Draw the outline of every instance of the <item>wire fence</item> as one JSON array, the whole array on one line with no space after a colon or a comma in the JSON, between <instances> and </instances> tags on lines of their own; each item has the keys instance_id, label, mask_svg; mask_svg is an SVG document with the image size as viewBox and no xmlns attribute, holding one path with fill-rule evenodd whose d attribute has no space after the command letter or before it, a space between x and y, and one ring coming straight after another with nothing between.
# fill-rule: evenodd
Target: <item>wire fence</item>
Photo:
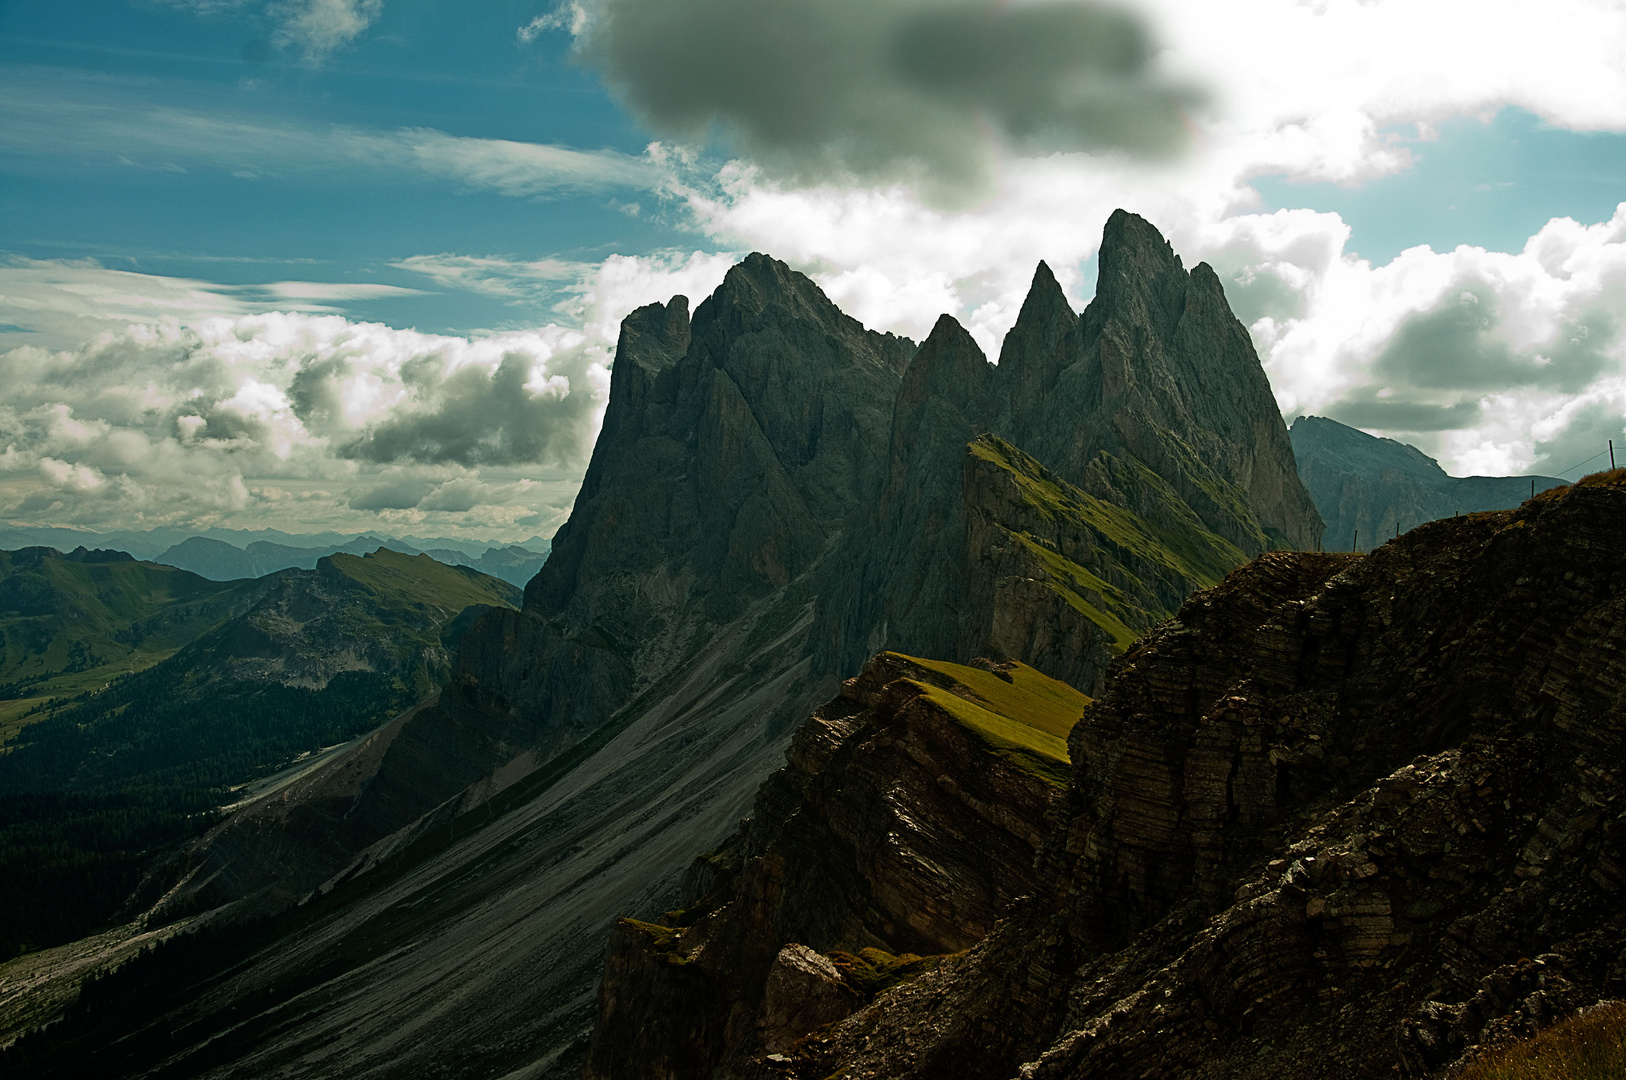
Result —
<instances>
[{"instance_id":1,"label":"wire fence","mask_svg":"<svg viewBox=\"0 0 1626 1080\"><path fill-rule=\"evenodd\" d=\"M1609 459L1611 471L1616 467L1615 450L1612 440L1608 440L1608 448L1553 474L1553 478L1568 481L1570 474L1606 457ZM1498 498L1468 510L1459 511L1451 516L1459 516L1481 512L1487 510L1503 508L1501 504L1505 503L1505 498ZM1359 544L1360 532L1357 528L1353 533L1350 551L1358 554L1360 550ZM1403 531L1397 518L1393 538L1397 540ZM1536 478L1532 477L1530 498L1534 498L1537 493L1535 488ZM1423 524L1427 522L1418 522L1414 524Z\"/></svg>"}]
</instances>

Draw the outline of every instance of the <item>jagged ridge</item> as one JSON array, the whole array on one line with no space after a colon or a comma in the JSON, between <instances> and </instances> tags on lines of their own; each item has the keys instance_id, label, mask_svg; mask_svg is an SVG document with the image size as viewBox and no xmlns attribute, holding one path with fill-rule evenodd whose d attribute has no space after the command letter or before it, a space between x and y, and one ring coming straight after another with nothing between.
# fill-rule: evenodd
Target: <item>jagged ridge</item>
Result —
<instances>
[{"instance_id":1,"label":"jagged ridge","mask_svg":"<svg viewBox=\"0 0 1626 1080\"><path fill-rule=\"evenodd\" d=\"M1271 553L1187 604L1176 619L1135 647L1069 738L1074 782L1041 854L1038 888L981 944L786 1053L736 1070L746 1076L1106 1078L1127 1075L1310 1077L1388 1073L1429 1076L1468 1051L1626 989L1626 921L1618 901L1626 882L1626 818L1621 802L1626 576L1613 550L1626 520L1626 470L1542 495L1515 511L1438 521L1364 556Z\"/></svg>"},{"instance_id":2,"label":"jagged ridge","mask_svg":"<svg viewBox=\"0 0 1626 1080\"><path fill-rule=\"evenodd\" d=\"M1243 554L1313 537L1321 526L1295 477L1284 428L1245 332L1229 314L1217 279L1202 266L1188 274L1147 222L1118 213L1103 235L1101 289L1081 319L1044 267L995 368L950 318L922 345L864 331L805 278L763 255L746 258L690 319L684 299L638 310L623 325L604 428L573 513L519 612L492 612L465 637L447 690L290 796L280 836L250 837L251 845L304 853L297 868L279 858L272 876L239 862L230 886L240 896L268 895L292 871L314 887L303 929L257 961L204 1011L223 1018L245 996L260 1019L211 1036L209 1053L246 1071L294 1060L386 1076L521 1070L569 1049L589 1028L607 912L647 916L673 906L684 864L737 822L795 726L873 653L887 648L949 660L1021 658L1048 676L1093 691L1123 639L1080 610L1114 611L1090 580L1038 554L1048 538L1073 566L1125 591L1114 617L1132 632L1134 608L1151 620L1196 585L1118 557L1111 538L1048 519L1020 497L1013 473L967 453L977 435L994 433L1091 498L1127 507L1145 536L1163 536L1180 513ZM311 1010L298 1026L272 1021L277 994L291 989ZM356 951L333 945L359 936L389 956L360 977ZM454 1049L475 1040L486 1048L477 1062Z\"/></svg>"}]
</instances>

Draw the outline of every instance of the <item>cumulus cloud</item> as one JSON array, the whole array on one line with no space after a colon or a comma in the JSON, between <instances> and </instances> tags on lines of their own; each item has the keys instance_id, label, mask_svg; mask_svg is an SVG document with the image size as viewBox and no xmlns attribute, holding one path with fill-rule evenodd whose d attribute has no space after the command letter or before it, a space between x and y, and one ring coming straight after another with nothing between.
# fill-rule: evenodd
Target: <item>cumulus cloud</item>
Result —
<instances>
[{"instance_id":1,"label":"cumulus cloud","mask_svg":"<svg viewBox=\"0 0 1626 1080\"><path fill-rule=\"evenodd\" d=\"M319 58L351 42L370 26L382 12L384 0L286 0L271 6L271 12L279 24L274 40L279 44L295 46L311 58Z\"/></svg>"},{"instance_id":2,"label":"cumulus cloud","mask_svg":"<svg viewBox=\"0 0 1626 1080\"><path fill-rule=\"evenodd\" d=\"M598 403L590 393L571 395L571 377L560 369L575 370L581 380L593 357L581 348L579 339L545 360L525 351L506 352L494 369L472 364L450 371L433 361L403 366L400 376L411 398L339 448L344 456L380 463L409 460L427 464L504 465L539 463L568 465L580 463Z\"/></svg>"},{"instance_id":3,"label":"cumulus cloud","mask_svg":"<svg viewBox=\"0 0 1626 1080\"><path fill-rule=\"evenodd\" d=\"M556 526L567 514L606 404L613 349L621 318L638 306L685 292L697 302L714 289L735 259L727 255L670 252L644 257L613 257L600 264L524 263L485 256L428 256L402 264L482 287L483 275L524 285L545 281L556 317L541 327L466 337L420 333L314 311L265 310L276 295L311 295L318 310L334 295L351 296L357 287L285 282L251 288L112 271L87 263L20 263L0 268L0 299L9 314L27 301L33 317L51 307L61 323L51 336L79 333L70 346L25 345L0 352L0 517L122 528L174 523L274 525L296 532L313 528L434 527L484 539L523 539Z\"/></svg>"},{"instance_id":4,"label":"cumulus cloud","mask_svg":"<svg viewBox=\"0 0 1626 1080\"><path fill-rule=\"evenodd\" d=\"M391 513L483 514L482 522L507 525L543 511L552 520L584 463L608 390L608 349L559 324L475 338L423 334L336 316L282 312L205 314L185 321L170 315L105 331L71 349L20 346L0 353L0 376L8 390L0 415L0 511L67 523L212 522L237 513L322 513L331 522L342 509ZM272 506L292 489L317 484L330 493L321 506ZM496 467L507 487L487 485L460 466ZM527 476L549 486L519 501L513 483ZM149 282L160 295L173 283Z\"/></svg>"},{"instance_id":5,"label":"cumulus cloud","mask_svg":"<svg viewBox=\"0 0 1626 1080\"><path fill-rule=\"evenodd\" d=\"M1032 151L1110 149L1160 154L1184 143L1183 111L1195 96L1156 75L1150 35L1129 9L1074 0L1035 5L966 0L599 0L574 21L581 53L650 125L679 139L699 140L718 127L757 163L796 181L855 178L864 182L908 180L941 199L984 189L993 176L999 140Z\"/></svg>"},{"instance_id":6,"label":"cumulus cloud","mask_svg":"<svg viewBox=\"0 0 1626 1080\"><path fill-rule=\"evenodd\" d=\"M1251 328L1286 414L1317 412L1356 426L1416 442L1459 472L1486 474L1564 468L1602 448L1623 429L1626 346L1618 313L1626 303L1626 203L1607 222L1590 225L1555 218L1514 254L1464 246L1445 253L1415 247L1381 268L1341 251L1348 231L1330 215L1241 215L1228 222L1218 240L1224 274L1232 281L1270 276L1291 293L1291 300L1257 312ZM1330 219L1315 242L1316 218Z\"/></svg>"}]
</instances>

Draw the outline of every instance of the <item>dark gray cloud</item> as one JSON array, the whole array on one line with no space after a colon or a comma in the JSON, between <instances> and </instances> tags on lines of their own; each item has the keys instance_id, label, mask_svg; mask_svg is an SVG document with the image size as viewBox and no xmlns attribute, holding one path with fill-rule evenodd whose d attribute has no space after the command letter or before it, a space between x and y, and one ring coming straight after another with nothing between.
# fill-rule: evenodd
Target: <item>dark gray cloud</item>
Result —
<instances>
[{"instance_id":1,"label":"dark gray cloud","mask_svg":"<svg viewBox=\"0 0 1626 1080\"><path fill-rule=\"evenodd\" d=\"M1552 341L1537 349L1515 350L1508 341L1499 299L1487 284L1470 280L1454 285L1434 308L1407 317L1376 359L1372 369L1377 376L1421 388L1492 392L1517 388L1535 388L1575 393L1594 380L1609 361L1601 349L1614 338L1615 323L1606 311L1593 312L1562 328Z\"/></svg>"},{"instance_id":2,"label":"dark gray cloud","mask_svg":"<svg viewBox=\"0 0 1626 1080\"><path fill-rule=\"evenodd\" d=\"M1329 417L1352 427L1391 431L1420 432L1454 430L1473 426L1480 420L1480 407L1476 401L1462 401L1449 405L1442 405L1402 400L1369 398L1364 400L1347 398L1325 409Z\"/></svg>"},{"instance_id":3,"label":"dark gray cloud","mask_svg":"<svg viewBox=\"0 0 1626 1080\"><path fill-rule=\"evenodd\" d=\"M435 486L428 479L413 477L399 477L383 481L372 488L353 496L348 502L350 509L375 511L382 510L409 510L417 507Z\"/></svg>"},{"instance_id":4,"label":"dark gray cloud","mask_svg":"<svg viewBox=\"0 0 1626 1080\"><path fill-rule=\"evenodd\" d=\"M1224 292L1233 313L1245 326L1252 326L1259 318L1268 316L1279 321L1302 318L1306 311L1306 298L1303 291L1283 279L1279 273L1267 268L1245 267L1234 270L1221 266L1218 260L1209 260L1224 276Z\"/></svg>"},{"instance_id":5,"label":"dark gray cloud","mask_svg":"<svg viewBox=\"0 0 1626 1080\"><path fill-rule=\"evenodd\" d=\"M1617 464L1626 464L1626 420L1622 416L1618 401L1600 400L1576 409L1562 429L1549 438L1535 444L1536 460L1531 470L1555 475L1579 465L1579 470L1569 472L1565 478L1573 480L1583 474L1599 471L1609 467L1608 449L1609 439L1614 441Z\"/></svg>"},{"instance_id":6,"label":"dark gray cloud","mask_svg":"<svg viewBox=\"0 0 1626 1080\"><path fill-rule=\"evenodd\" d=\"M561 385L534 392L528 387L536 359L524 353L509 352L494 371L478 365L465 366L442 380L431 379L428 364L402 371L403 382L416 386L417 406L399 408L339 449L343 456L376 463L412 461L425 464L487 465L504 466L540 463L564 465L579 464L589 433L596 400L584 388L568 394ZM556 355L549 363L551 369L579 367Z\"/></svg>"},{"instance_id":7,"label":"dark gray cloud","mask_svg":"<svg viewBox=\"0 0 1626 1080\"><path fill-rule=\"evenodd\" d=\"M372 511L415 509L456 513L465 512L490 501L486 487L475 477L457 478L438 484L427 478L410 476L397 476L382 481L374 487L351 498L348 503L351 509Z\"/></svg>"},{"instance_id":8,"label":"dark gray cloud","mask_svg":"<svg viewBox=\"0 0 1626 1080\"><path fill-rule=\"evenodd\" d=\"M1602 299L1564 319L1547 340L1531 345L1514 345L1518 336L1495 289L1484 281L1470 276L1452 284L1433 307L1404 318L1373 361L1365 383L1348 391L1338 403L1325 407L1326 414L1344 423L1371 430L1422 433L1468 429L1486 421L1482 400L1537 391L1578 394L1614 365L1606 350L1618 335L1619 320Z\"/></svg>"},{"instance_id":9,"label":"dark gray cloud","mask_svg":"<svg viewBox=\"0 0 1626 1080\"><path fill-rule=\"evenodd\" d=\"M487 498L484 487L479 480L471 477L447 481L423 499L418 505L418 509L456 513L466 512L485 502Z\"/></svg>"},{"instance_id":10,"label":"dark gray cloud","mask_svg":"<svg viewBox=\"0 0 1626 1080\"><path fill-rule=\"evenodd\" d=\"M990 131L1029 151L1114 149L1159 155L1185 142L1184 108L1195 99L1190 91L1162 83L1151 73L1152 44L1141 22L1124 8L1074 0L1021 4L984 0L602 0L580 42L582 53L654 128L679 138L699 138L719 130L764 167L797 179L911 180L940 197L965 196L987 181L995 160Z\"/></svg>"}]
</instances>

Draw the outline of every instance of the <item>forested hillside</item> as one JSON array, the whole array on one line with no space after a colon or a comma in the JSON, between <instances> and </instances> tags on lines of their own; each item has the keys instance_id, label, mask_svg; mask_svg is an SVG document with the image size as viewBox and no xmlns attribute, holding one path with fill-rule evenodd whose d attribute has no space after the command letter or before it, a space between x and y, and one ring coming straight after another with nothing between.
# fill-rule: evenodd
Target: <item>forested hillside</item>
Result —
<instances>
[{"instance_id":1,"label":"forested hillside","mask_svg":"<svg viewBox=\"0 0 1626 1080\"><path fill-rule=\"evenodd\" d=\"M0 911L0 955L73 939L112 917L135 888L154 853L216 820L218 808L242 797L241 787L319 750L361 735L438 688L448 676L450 650L482 611L519 602L517 588L476 571L385 550L363 557L336 554L309 571L285 571L257 581L220 586L191 574L128 560L77 563L48 550L0 557L25 568L0 582L7 596L25 597L0 618L8 642L61 627L114 627L83 633L55 652L100 657L108 642L172 642L190 626L204 631L157 664L111 678L103 663L100 681L71 698L41 703L0 754ZM118 623L121 611L147 612L131 595L140 585L153 595L152 579L198 596L191 607L160 607L168 622L150 614ZM175 617L207 610L231 615L211 627Z\"/></svg>"}]
</instances>

